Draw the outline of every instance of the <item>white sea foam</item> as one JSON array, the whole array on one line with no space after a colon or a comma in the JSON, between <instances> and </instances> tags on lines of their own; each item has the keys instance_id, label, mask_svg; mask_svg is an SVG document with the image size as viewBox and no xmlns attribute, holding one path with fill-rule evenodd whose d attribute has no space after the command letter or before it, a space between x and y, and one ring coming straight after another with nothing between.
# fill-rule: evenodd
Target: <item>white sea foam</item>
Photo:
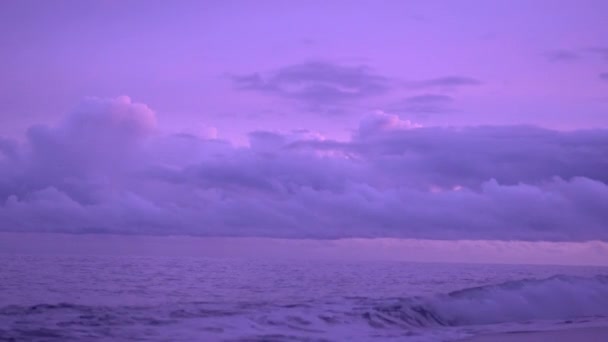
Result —
<instances>
[{"instance_id":1,"label":"white sea foam","mask_svg":"<svg viewBox=\"0 0 608 342\"><path fill-rule=\"evenodd\" d=\"M231 260L129 258L90 258L74 257L50 259L5 259L0 275L0 340L67 341L73 340L114 341L137 339L153 341L167 340L178 341L367 341L371 340L448 341L480 333L514 330L531 330L598 325L608 326L608 272L601 268L375 263L366 264L262 262Z\"/></svg>"},{"instance_id":2,"label":"white sea foam","mask_svg":"<svg viewBox=\"0 0 608 342\"><path fill-rule=\"evenodd\" d=\"M430 302L429 307L451 325L482 324L536 320L543 319L566 319L599 316L608 316L608 276L600 275L588 278L562 275L558 275L545 279L538 280L534 279L510 281L502 284L468 288L435 297Z\"/></svg>"}]
</instances>

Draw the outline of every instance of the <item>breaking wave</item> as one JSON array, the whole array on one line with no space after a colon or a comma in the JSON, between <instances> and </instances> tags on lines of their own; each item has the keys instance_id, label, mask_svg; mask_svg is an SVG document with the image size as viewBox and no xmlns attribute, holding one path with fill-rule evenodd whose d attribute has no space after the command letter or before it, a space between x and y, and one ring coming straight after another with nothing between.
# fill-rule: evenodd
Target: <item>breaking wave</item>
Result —
<instances>
[{"instance_id":1,"label":"breaking wave","mask_svg":"<svg viewBox=\"0 0 608 342\"><path fill-rule=\"evenodd\" d=\"M459 326L542 320L564 320L608 316L608 276L598 276L591 278L558 275L545 279L527 279L507 282L499 284L468 288L433 297L398 300L390 305L378 306L366 316L377 318L376 322L396 322L413 326Z\"/></svg>"},{"instance_id":2,"label":"breaking wave","mask_svg":"<svg viewBox=\"0 0 608 342\"><path fill-rule=\"evenodd\" d=\"M296 337L319 333L333 335L333 331L360 331L364 329L376 331L400 331L408 336L414 331L431 330L435 327L466 327L502 323L520 323L545 320L555 320L563 323L576 320L608 317L608 276L598 276L590 278L567 276L556 276L546 279L527 279L465 289L435 296L386 299L368 298L337 298L329 302L315 301L300 303L222 303L212 302L176 303L157 306L92 306L63 303L28 306L11 305L0 308L0 336L0 340L40 339L47 340L59 340L109 338L119 340L123 337L137 335L132 329L156 329L161 336L166 330L183 331L196 326L196 335L224 333L231 329L235 338L242 336L261 336L258 334L291 334ZM172 340L179 340L173 334Z\"/></svg>"}]
</instances>

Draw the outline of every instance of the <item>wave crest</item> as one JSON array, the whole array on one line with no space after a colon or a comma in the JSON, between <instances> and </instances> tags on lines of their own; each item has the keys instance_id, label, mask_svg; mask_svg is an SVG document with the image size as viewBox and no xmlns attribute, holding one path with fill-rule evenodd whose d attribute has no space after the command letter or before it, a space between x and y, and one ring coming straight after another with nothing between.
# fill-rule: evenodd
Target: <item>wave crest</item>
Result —
<instances>
[{"instance_id":1,"label":"wave crest","mask_svg":"<svg viewBox=\"0 0 608 342\"><path fill-rule=\"evenodd\" d=\"M384 322L394 321L412 326L453 326L486 324L540 320L564 320L591 317L601 317L608 316L608 276L598 276L591 278L558 275L545 279L527 279L507 282L495 285L490 285L468 288L433 297L405 299L393 304L377 306L368 316Z\"/></svg>"}]
</instances>

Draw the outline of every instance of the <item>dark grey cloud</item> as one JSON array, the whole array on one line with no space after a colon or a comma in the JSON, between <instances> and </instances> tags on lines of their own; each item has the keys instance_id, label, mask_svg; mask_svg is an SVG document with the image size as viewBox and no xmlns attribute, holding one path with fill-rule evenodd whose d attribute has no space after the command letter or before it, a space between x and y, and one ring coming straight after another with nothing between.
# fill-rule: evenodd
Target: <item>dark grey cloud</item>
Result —
<instances>
[{"instance_id":1,"label":"dark grey cloud","mask_svg":"<svg viewBox=\"0 0 608 342\"><path fill-rule=\"evenodd\" d=\"M598 75L600 79L604 81L608 81L608 72L603 72L605 73L601 73Z\"/></svg>"},{"instance_id":2,"label":"dark grey cloud","mask_svg":"<svg viewBox=\"0 0 608 342\"><path fill-rule=\"evenodd\" d=\"M463 76L447 76L441 77L418 81L410 82L406 83L406 88L415 89L455 89L463 87L478 86L483 83L479 80L471 77Z\"/></svg>"},{"instance_id":3,"label":"dark grey cloud","mask_svg":"<svg viewBox=\"0 0 608 342\"><path fill-rule=\"evenodd\" d=\"M154 135L154 114L145 106L119 100L87 100L58 125L33 128L22 145L8 143L0 156L0 231L103 232L138 234L184 234L214 236L263 236L301 238L394 237L445 239L568 240L608 240L608 158L608 130L592 130L564 132L525 126L491 126L451 128L421 127L393 116L380 113L365 118L351 139L343 141L328 140L313 132L302 130L285 133L259 131L250 133L250 146L235 146L226 141L199 138L193 135Z\"/></svg>"},{"instance_id":4,"label":"dark grey cloud","mask_svg":"<svg viewBox=\"0 0 608 342\"><path fill-rule=\"evenodd\" d=\"M409 113L416 114L419 116L423 116L431 114L447 112L451 110L450 106L454 102L454 98L450 96L439 94L422 94L404 98L404 99L387 107L389 111L397 113Z\"/></svg>"},{"instance_id":5,"label":"dark grey cloud","mask_svg":"<svg viewBox=\"0 0 608 342\"><path fill-rule=\"evenodd\" d=\"M238 89L253 91L295 100L311 106L330 105L371 97L387 93L392 87L390 78L374 73L372 69L363 65L352 66L320 61L312 61L284 67L272 72L264 74L257 73L232 77L232 81Z\"/></svg>"},{"instance_id":6,"label":"dark grey cloud","mask_svg":"<svg viewBox=\"0 0 608 342\"><path fill-rule=\"evenodd\" d=\"M554 50L544 53L544 55L549 61L556 62L572 62L580 60L581 56L579 52L571 50L561 49L563 50Z\"/></svg>"}]
</instances>

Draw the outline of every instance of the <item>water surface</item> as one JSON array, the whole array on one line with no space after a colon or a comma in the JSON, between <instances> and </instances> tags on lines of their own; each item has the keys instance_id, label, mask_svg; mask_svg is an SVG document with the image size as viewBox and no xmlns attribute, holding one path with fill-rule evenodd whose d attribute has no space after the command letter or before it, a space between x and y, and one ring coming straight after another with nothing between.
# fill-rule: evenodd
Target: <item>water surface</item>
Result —
<instances>
[{"instance_id":1,"label":"water surface","mask_svg":"<svg viewBox=\"0 0 608 342\"><path fill-rule=\"evenodd\" d=\"M369 261L365 262L258 260L217 258L104 256L55 256L1 255L0 263L0 340L65 341L78 340L101 341L318 341L367 340L448 341L481 333L497 331L547 329L605 324L608 313L608 269L596 267L451 264L435 264Z\"/></svg>"}]
</instances>

